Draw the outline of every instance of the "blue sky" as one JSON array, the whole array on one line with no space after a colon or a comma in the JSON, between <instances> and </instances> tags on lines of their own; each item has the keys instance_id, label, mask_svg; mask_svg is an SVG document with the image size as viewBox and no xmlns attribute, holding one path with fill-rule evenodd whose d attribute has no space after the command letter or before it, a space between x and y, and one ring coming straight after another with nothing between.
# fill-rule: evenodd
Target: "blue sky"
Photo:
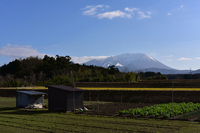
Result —
<instances>
[{"instance_id":1,"label":"blue sky","mask_svg":"<svg viewBox=\"0 0 200 133\"><path fill-rule=\"evenodd\" d=\"M73 61L81 63L90 59L97 58L104 58L108 56L119 55L125 53L144 53L173 68L180 69L190 69L195 70L200 68L200 0L111 0L16 0L0 0L0 66L15 59L24 58L31 56L37 56L42 57L46 54L52 56L58 55L63 56L68 55L72 57Z\"/></svg>"}]
</instances>

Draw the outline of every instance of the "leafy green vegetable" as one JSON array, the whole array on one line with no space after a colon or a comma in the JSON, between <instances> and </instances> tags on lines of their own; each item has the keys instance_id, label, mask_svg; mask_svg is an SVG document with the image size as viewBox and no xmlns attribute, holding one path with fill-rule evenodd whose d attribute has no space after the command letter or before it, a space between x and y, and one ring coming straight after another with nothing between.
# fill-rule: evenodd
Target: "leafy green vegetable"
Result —
<instances>
[{"instance_id":1,"label":"leafy green vegetable","mask_svg":"<svg viewBox=\"0 0 200 133\"><path fill-rule=\"evenodd\" d=\"M194 103L190 102L188 103L182 102L184 103L174 103L164 104L160 104L149 107L148 106L141 108L130 109L128 110L119 111L119 115L128 114L135 115L140 114L138 115L145 116L150 115L154 117L160 116L164 116L162 117L166 118L182 114L194 111L200 109L200 103Z\"/></svg>"}]
</instances>

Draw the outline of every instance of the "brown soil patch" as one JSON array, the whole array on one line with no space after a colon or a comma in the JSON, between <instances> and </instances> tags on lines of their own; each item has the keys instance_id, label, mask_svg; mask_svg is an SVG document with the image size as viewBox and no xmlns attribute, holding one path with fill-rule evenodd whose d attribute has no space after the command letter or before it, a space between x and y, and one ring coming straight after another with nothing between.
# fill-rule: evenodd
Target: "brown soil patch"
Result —
<instances>
[{"instance_id":1,"label":"brown soil patch","mask_svg":"<svg viewBox=\"0 0 200 133\"><path fill-rule=\"evenodd\" d=\"M130 114L119 116L118 113L119 110L127 110L135 108L142 108L146 106L151 106L156 104L154 103L98 103L100 104L97 103L93 104L86 104L85 107L86 107L90 110L82 113L89 115L99 115L110 116L117 117L115 116L122 117L129 118L127 117L136 118L144 118L161 119L173 120L188 121L200 121L200 120L197 119L200 118L200 114L187 117L188 118L181 118L182 115L180 115L168 118L163 118L161 115L160 117L144 116L143 117L139 115L133 116L130 115ZM190 113L192 113L191 111Z\"/></svg>"},{"instance_id":2,"label":"brown soil patch","mask_svg":"<svg viewBox=\"0 0 200 133\"><path fill-rule=\"evenodd\" d=\"M91 105L87 105L84 107L86 107L90 110L86 112L84 112L84 114L97 115L113 116L117 116L118 115L118 111L121 110L126 110L134 108L141 108L147 106L151 106L155 104L149 103L110 103L100 104L102 103L98 104L99 103Z\"/></svg>"}]
</instances>

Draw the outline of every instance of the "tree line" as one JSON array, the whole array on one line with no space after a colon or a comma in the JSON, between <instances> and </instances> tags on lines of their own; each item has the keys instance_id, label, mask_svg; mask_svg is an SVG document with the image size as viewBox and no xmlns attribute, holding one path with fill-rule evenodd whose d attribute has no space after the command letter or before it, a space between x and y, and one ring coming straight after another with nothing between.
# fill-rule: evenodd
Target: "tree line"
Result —
<instances>
[{"instance_id":1,"label":"tree line","mask_svg":"<svg viewBox=\"0 0 200 133\"><path fill-rule=\"evenodd\" d=\"M107 68L100 67L91 65L88 66L84 64L83 65L77 64L72 62L70 56L62 56L56 55L55 57L51 57L46 54L43 59L36 57L30 57L23 59L17 59L8 63L0 67L0 87L10 87L33 86L42 86L55 84L60 85L60 84L65 85L72 85L76 82L137 82L141 80L157 80L180 79L200 79L200 74L172 74L164 75L159 72L155 73L156 72L141 72L137 73L131 72L120 72L114 65Z\"/></svg>"},{"instance_id":2,"label":"tree line","mask_svg":"<svg viewBox=\"0 0 200 133\"><path fill-rule=\"evenodd\" d=\"M10 87L33 86L42 86L54 84L60 85L58 84L67 85L72 85L76 82L138 82L140 79L140 74L138 74L131 72L125 73L119 72L118 67L117 69L114 65L107 68L100 67L91 65L90 66L77 64L72 62L70 56L62 56L56 55L55 57L51 57L47 55L45 55L43 59L36 57L30 57L23 59L17 59L11 62L0 67L0 87Z\"/></svg>"}]
</instances>

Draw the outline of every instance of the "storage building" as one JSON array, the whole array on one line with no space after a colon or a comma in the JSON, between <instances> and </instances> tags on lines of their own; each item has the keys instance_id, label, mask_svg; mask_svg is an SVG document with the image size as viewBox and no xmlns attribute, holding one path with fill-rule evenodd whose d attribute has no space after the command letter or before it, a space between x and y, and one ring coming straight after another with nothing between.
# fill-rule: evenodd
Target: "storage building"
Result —
<instances>
[{"instance_id":1,"label":"storage building","mask_svg":"<svg viewBox=\"0 0 200 133\"><path fill-rule=\"evenodd\" d=\"M42 104L43 106L44 102L44 97L45 93L36 91L17 91L16 106L16 107L20 107L24 108L34 104Z\"/></svg>"},{"instance_id":2,"label":"storage building","mask_svg":"<svg viewBox=\"0 0 200 133\"><path fill-rule=\"evenodd\" d=\"M83 92L84 90L76 88L70 87L71 86L57 85L49 85L45 86L48 87L48 105L49 111L57 111L55 110L64 111L74 111L76 109L83 108Z\"/></svg>"}]
</instances>

